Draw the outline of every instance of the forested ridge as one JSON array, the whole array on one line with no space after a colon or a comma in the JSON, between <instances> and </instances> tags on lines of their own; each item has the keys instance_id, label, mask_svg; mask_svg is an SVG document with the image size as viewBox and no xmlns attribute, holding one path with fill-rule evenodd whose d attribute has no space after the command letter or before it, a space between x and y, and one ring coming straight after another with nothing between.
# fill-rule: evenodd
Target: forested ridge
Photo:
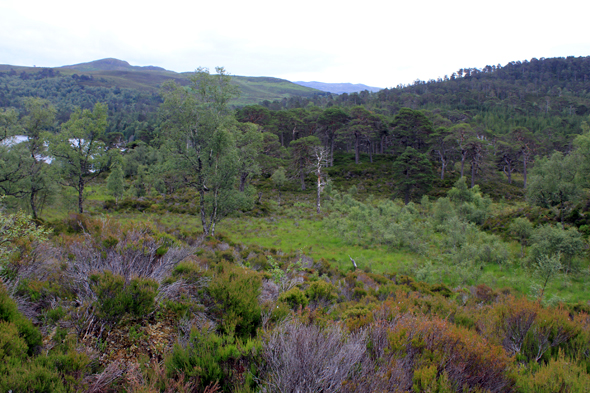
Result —
<instances>
[{"instance_id":1,"label":"forested ridge","mask_svg":"<svg viewBox=\"0 0 590 393\"><path fill-rule=\"evenodd\" d=\"M157 90L112 85L91 72L169 72L152 66L141 70L114 59L73 69L4 69L0 81L0 390L24 391L157 392L585 392L590 390L590 264L588 259L590 143L590 58L571 57L462 69L445 78L378 91L336 95L289 96L242 106L238 101L245 88L222 68L200 69L182 79L160 80ZM276 83L272 79L251 83Z\"/></svg>"}]
</instances>

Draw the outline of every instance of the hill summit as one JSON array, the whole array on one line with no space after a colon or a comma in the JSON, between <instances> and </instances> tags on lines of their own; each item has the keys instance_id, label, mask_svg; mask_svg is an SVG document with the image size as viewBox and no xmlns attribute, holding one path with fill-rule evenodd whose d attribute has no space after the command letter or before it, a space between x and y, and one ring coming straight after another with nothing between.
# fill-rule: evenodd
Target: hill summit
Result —
<instances>
[{"instance_id":1,"label":"hill summit","mask_svg":"<svg viewBox=\"0 0 590 393\"><path fill-rule=\"evenodd\" d=\"M143 70L150 71L166 71L164 68L155 66L132 66L126 61L113 58L106 58L90 62L71 65L64 66L58 68L69 69L73 69L83 71L139 71Z\"/></svg>"}]
</instances>

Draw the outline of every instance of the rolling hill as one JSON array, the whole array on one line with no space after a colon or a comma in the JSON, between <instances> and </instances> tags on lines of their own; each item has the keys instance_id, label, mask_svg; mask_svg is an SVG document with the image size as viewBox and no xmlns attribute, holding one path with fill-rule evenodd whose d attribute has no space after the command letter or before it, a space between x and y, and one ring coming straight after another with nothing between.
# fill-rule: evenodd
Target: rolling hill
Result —
<instances>
[{"instance_id":1,"label":"rolling hill","mask_svg":"<svg viewBox=\"0 0 590 393\"><path fill-rule=\"evenodd\" d=\"M39 80L45 78L67 77L75 78L79 86L127 89L135 89L145 93L157 94L162 83L171 80L182 85L189 84L188 77L191 73L178 73L154 66L139 67L131 65L125 61L112 58L108 58L90 62L51 68L30 67L7 65L0 65L0 76L17 76L23 80ZM238 106L258 103L265 100L279 100L293 96L311 97L321 92L313 88L301 86L286 80L277 78L265 77L233 76L234 82L241 87L242 95L233 104Z\"/></svg>"}]
</instances>

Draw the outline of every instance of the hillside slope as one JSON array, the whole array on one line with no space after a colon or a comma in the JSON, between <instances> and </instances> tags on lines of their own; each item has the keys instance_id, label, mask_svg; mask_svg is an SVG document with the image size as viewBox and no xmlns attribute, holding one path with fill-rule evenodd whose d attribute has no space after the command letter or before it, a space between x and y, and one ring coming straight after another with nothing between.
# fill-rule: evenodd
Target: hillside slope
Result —
<instances>
[{"instance_id":1,"label":"hillside slope","mask_svg":"<svg viewBox=\"0 0 590 393\"><path fill-rule=\"evenodd\" d=\"M0 78L16 77L23 81L37 81L47 78L74 78L79 86L90 87L98 87L110 89L135 89L144 93L157 94L161 85L166 81L171 80L182 85L189 84L188 77L191 73L178 73L154 66L143 67L130 65L128 62L112 58L108 58L90 62L51 68L43 68L6 65L0 65ZM315 94L320 93L318 90L301 86L286 80L277 78L261 77L233 76L234 82L239 85L242 91L241 97L232 104L237 105L243 105L254 104L264 100L280 100L293 96L311 97Z\"/></svg>"}]
</instances>

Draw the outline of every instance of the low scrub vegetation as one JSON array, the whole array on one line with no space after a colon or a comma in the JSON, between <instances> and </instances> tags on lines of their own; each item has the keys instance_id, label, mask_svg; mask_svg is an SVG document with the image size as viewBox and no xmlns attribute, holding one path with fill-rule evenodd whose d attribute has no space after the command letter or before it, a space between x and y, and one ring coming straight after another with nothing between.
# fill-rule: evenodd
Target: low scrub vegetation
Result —
<instances>
[{"instance_id":1,"label":"low scrub vegetation","mask_svg":"<svg viewBox=\"0 0 590 393\"><path fill-rule=\"evenodd\" d=\"M48 240L42 232L21 241L11 240L3 266L0 305L0 337L2 388L17 391L132 391L136 392L195 391L359 392L390 391L489 392L554 392L557 386L568 391L583 391L588 385L588 360L583 354L590 351L589 308L583 304L566 304L549 297L545 292L555 275L573 280L583 273L583 242L578 232L545 225L510 234L526 234L525 255L521 258L520 246L510 247L501 237L481 231L475 222L485 222L490 206L476 189L463 189L459 182L447 197L417 205L367 199L361 203L350 193L332 193L326 227L357 247L379 244L385 249L417 253L427 262L411 276L401 272L373 273L370 265L340 269L301 250L293 252L233 242L225 235L193 238L191 245L160 230L156 224L125 223L111 219L76 214L63 220ZM473 278L480 266L496 266L511 270L515 264L529 273L543 291L524 294L509 289L497 290ZM434 270L457 276L446 284L434 278ZM552 277L542 261L541 256L554 261Z\"/></svg>"}]
</instances>

